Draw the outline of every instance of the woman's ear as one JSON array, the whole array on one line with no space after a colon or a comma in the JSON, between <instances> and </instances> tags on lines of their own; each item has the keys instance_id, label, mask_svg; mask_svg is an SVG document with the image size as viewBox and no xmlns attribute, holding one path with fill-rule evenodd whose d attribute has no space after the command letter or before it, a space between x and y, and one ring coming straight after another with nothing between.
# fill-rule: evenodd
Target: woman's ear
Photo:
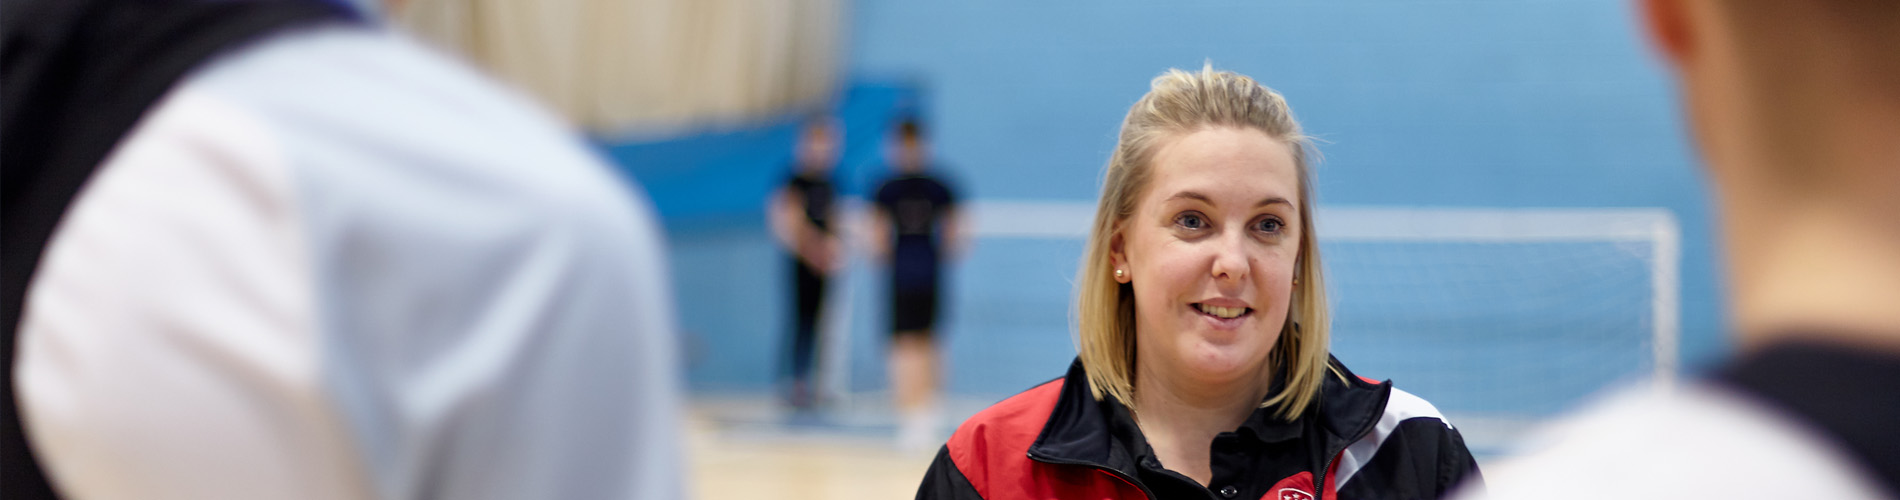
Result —
<instances>
[{"instance_id":1,"label":"woman's ear","mask_svg":"<svg viewBox=\"0 0 1900 500\"><path fill-rule=\"evenodd\" d=\"M1122 232L1118 226L1108 239L1108 246L1112 266L1110 272L1118 283L1128 283L1132 281L1133 273L1129 266L1125 251L1125 240Z\"/></svg>"}]
</instances>

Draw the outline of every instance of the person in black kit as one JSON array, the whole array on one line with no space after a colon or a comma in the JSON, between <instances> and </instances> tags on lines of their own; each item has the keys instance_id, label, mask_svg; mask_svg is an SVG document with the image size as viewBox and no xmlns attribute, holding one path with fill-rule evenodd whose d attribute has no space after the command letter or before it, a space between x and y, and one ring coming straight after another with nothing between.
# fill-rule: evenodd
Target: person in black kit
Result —
<instances>
[{"instance_id":1,"label":"person in black kit","mask_svg":"<svg viewBox=\"0 0 1900 500\"><path fill-rule=\"evenodd\" d=\"M942 282L940 265L959 243L960 235L954 191L928 171L926 150L919 124L913 118L901 121L896 131L895 175L881 184L874 195L873 248L889 258L891 268L892 330L893 334L890 364L892 384L900 417L899 444L905 447L928 447L935 431L934 404L938 374L938 357L933 334Z\"/></svg>"},{"instance_id":2,"label":"person in black kit","mask_svg":"<svg viewBox=\"0 0 1900 500\"><path fill-rule=\"evenodd\" d=\"M794 174L775 195L770 205L769 221L777 241L790 252L796 303L793 334L789 347L788 362L791 379L788 398L793 408L810 409L817 401L810 381L815 348L817 323L823 303L827 278L837 270L842 262L842 245L833 228L835 191L830 176L837 157L838 127L831 118L821 116L808 120L800 137Z\"/></svg>"}]
</instances>

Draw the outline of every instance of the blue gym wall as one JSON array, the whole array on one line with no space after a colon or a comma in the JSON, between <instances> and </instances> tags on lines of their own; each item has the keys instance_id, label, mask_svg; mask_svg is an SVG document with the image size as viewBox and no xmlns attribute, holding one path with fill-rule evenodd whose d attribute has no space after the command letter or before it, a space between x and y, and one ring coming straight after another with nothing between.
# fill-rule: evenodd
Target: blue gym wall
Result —
<instances>
[{"instance_id":1,"label":"blue gym wall","mask_svg":"<svg viewBox=\"0 0 1900 500\"><path fill-rule=\"evenodd\" d=\"M936 153L971 199L1091 201L1120 118L1162 69L1200 67L1204 61L1254 77L1285 94L1310 134L1323 140L1318 199L1323 205L1457 207L1663 207L1676 214L1682 231L1682 355L1691 368L1726 355L1707 195L1667 75L1647 52L1628 2L1604 0L1490 1L1313 1L1075 2L857 0L851 10L846 75L851 82L836 104L847 125L847 157L840 172L846 193L860 193L882 172L877 160L881 129L894 114L911 108L927 117ZM668 225L692 386L699 391L762 391L771 383L787 319L784 258L771 247L761 216L766 195L786 174L797 118L789 116L741 130L711 131L658 141L607 141L605 149L651 192ZM1065 281L1080 245L1048 241L1026 253L1060 257L1025 261L979 246L962 267L947 325L953 364L949 390L984 394L1007 393L1059 373L1067 345ZM881 387L881 317L868 312L883 302L854 296L852 391ZM981 307L1047 317L1033 322L1037 333L965 331L957 318ZM994 280L1027 274L1039 280L1034 297L1010 297ZM858 272L846 279L877 292L869 272Z\"/></svg>"}]
</instances>

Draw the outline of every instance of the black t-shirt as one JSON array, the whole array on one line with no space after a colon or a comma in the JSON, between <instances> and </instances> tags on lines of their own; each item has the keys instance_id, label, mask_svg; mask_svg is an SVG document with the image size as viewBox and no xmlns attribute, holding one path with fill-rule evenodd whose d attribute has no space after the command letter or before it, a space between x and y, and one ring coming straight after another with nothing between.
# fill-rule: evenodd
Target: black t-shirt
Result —
<instances>
[{"instance_id":1,"label":"black t-shirt","mask_svg":"<svg viewBox=\"0 0 1900 500\"><path fill-rule=\"evenodd\" d=\"M1774 344L1738 359L1714 374L1715 382L1739 390L1811 426L1842 448L1891 494L1900 494L1900 424L1900 357L1882 350L1824 342L1827 336L1793 334L1783 338L1797 339Z\"/></svg>"},{"instance_id":2,"label":"black t-shirt","mask_svg":"<svg viewBox=\"0 0 1900 500\"><path fill-rule=\"evenodd\" d=\"M801 170L787 181L786 186L791 192L801 196L804 202L802 208L807 221L823 232L830 233L830 221L834 200L834 190L831 180L821 174L815 174Z\"/></svg>"},{"instance_id":3,"label":"black t-shirt","mask_svg":"<svg viewBox=\"0 0 1900 500\"><path fill-rule=\"evenodd\" d=\"M956 202L955 194L946 184L928 173L903 174L883 182L875 193L875 203L889 215L894 242L892 259L894 283L900 288L911 289L935 286L939 261L940 242L936 235L943 221Z\"/></svg>"}]
</instances>

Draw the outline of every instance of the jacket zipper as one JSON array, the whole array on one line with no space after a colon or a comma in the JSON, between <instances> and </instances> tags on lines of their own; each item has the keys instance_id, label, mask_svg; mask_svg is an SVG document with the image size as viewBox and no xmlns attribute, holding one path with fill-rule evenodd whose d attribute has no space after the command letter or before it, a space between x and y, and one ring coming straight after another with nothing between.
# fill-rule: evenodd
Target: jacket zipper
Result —
<instances>
[{"instance_id":1,"label":"jacket zipper","mask_svg":"<svg viewBox=\"0 0 1900 500\"><path fill-rule=\"evenodd\" d=\"M1315 497L1318 500L1326 500L1325 493L1325 483L1327 475L1339 454L1333 454L1322 468L1318 476L1318 480L1315 485L1316 492ZM1340 453L1343 453L1343 448Z\"/></svg>"},{"instance_id":2,"label":"jacket zipper","mask_svg":"<svg viewBox=\"0 0 1900 500\"><path fill-rule=\"evenodd\" d=\"M1033 460L1052 464L1085 466L1106 472L1141 490L1149 500L1158 500L1157 496L1144 484L1121 472L1105 466L1091 462L1075 460L1065 460L1039 456L1032 451L1025 454ZM1320 470L1315 486L1315 500L1326 500L1325 491L1325 482L1328 474L1340 455L1349 447L1370 432L1373 428L1369 427L1350 440L1346 441L1347 445L1330 454L1328 460Z\"/></svg>"},{"instance_id":3,"label":"jacket zipper","mask_svg":"<svg viewBox=\"0 0 1900 500\"><path fill-rule=\"evenodd\" d=\"M1326 500L1325 493L1325 482L1328 475L1331 471L1333 465L1343 453L1348 448L1359 440L1364 438L1376 425L1376 419L1374 426L1368 426L1365 430L1349 440L1345 441L1346 445L1338 450L1330 454L1327 461L1320 471L1318 476L1318 480L1315 484L1315 498L1318 500ZM1383 407L1380 408L1381 414L1383 413Z\"/></svg>"},{"instance_id":4,"label":"jacket zipper","mask_svg":"<svg viewBox=\"0 0 1900 500\"><path fill-rule=\"evenodd\" d=\"M1106 472L1141 490L1148 500L1158 500L1157 496L1144 484L1117 470L1098 464L1085 461L1056 459L1049 457L1040 457L1032 451L1027 453L1028 457L1034 460L1046 463L1061 465L1075 465L1089 467Z\"/></svg>"},{"instance_id":5,"label":"jacket zipper","mask_svg":"<svg viewBox=\"0 0 1900 500\"><path fill-rule=\"evenodd\" d=\"M1369 434L1377 426L1377 422L1382 418L1387 405L1390 401L1390 396L1388 392L1386 401L1380 403L1377 408L1376 413L1371 425L1368 425L1354 436L1344 441L1345 445L1338 450L1329 454L1329 458L1317 476L1318 480L1315 484L1315 499L1320 500L1325 500L1325 481L1332 466L1343 453L1355 443Z\"/></svg>"}]
</instances>

